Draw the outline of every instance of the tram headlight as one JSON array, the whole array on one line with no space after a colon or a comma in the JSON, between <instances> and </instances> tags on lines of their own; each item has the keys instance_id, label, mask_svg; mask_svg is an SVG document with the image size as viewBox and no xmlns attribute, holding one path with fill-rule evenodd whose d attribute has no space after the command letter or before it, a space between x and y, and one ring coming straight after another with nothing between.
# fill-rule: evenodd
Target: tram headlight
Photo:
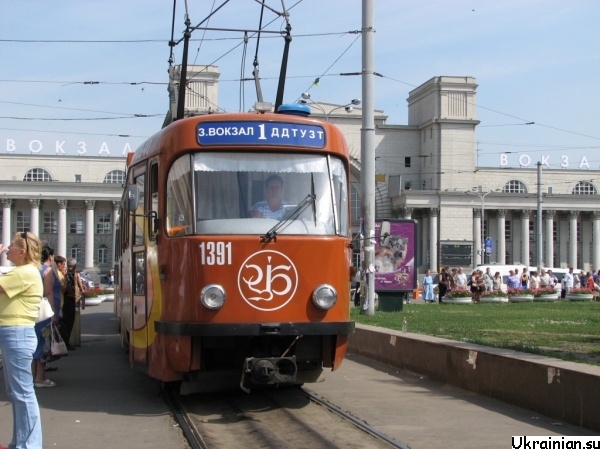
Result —
<instances>
[{"instance_id":1,"label":"tram headlight","mask_svg":"<svg viewBox=\"0 0 600 449\"><path fill-rule=\"evenodd\" d=\"M226 294L224 288L216 284L212 284L208 285L202 289L200 296L201 303L207 308L211 310L215 310L220 309L223 305L226 299Z\"/></svg>"},{"instance_id":2,"label":"tram headlight","mask_svg":"<svg viewBox=\"0 0 600 449\"><path fill-rule=\"evenodd\" d=\"M316 307L322 310L327 310L332 308L335 304L337 300L337 291L331 286L326 284L322 284L317 287L314 291L312 295L312 301Z\"/></svg>"}]
</instances>

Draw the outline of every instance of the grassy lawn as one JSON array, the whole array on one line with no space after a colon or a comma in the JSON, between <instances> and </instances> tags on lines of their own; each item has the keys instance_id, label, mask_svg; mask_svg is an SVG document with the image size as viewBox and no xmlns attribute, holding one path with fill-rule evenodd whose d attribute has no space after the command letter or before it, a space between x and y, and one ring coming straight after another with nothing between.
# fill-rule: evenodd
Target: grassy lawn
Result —
<instances>
[{"instance_id":1,"label":"grassy lawn","mask_svg":"<svg viewBox=\"0 0 600 449\"><path fill-rule=\"evenodd\" d=\"M358 323L401 330L403 317L407 316L409 332L436 336L453 340L465 341L493 347L508 348L531 353L542 354L566 360L600 365L600 302L594 301L574 302L559 301L551 303L517 303L460 305L456 304L404 304L401 312L378 312L372 317L361 314L357 308L352 308L351 317Z\"/></svg>"}]
</instances>

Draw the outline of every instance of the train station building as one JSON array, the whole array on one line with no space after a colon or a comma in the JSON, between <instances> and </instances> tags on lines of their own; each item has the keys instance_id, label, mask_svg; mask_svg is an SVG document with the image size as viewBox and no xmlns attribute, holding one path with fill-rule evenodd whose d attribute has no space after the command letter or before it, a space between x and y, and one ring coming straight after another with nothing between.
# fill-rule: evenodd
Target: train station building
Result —
<instances>
[{"instance_id":1,"label":"train station building","mask_svg":"<svg viewBox=\"0 0 600 449\"><path fill-rule=\"evenodd\" d=\"M600 269L600 205L594 178L600 179L600 172L585 160L569 161L567 154L559 161L543 157L539 160L525 154L498 154L498 167L482 167L477 164L477 85L474 77L441 76L432 78L410 92L408 99L408 125L387 124L384 111L375 110L376 168L376 218L381 219L415 219L418 223L419 272L431 267L434 272L441 266L473 267L479 263L517 264L537 265L538 238L542 243L542 264L548 267L574 267L588 271ZM31 230L56 249L57 254L76 258L81 269L104 273L111 268L114 255L115 227L126 167L124 157L113 157L41 153L30 147L30 154L16 154L10 142L2 142L0 148L0 183L2 206L0 221L2 242L9 243L13 232ZM326 119L342 128L351 151L352 215L354 233L360 230L361 108L310 101L306 102L315 118ZM186 99L186 115L218 113L218 67L191 66L192 76ZM8 265L7 257L1 256L0 265ZM172 100L167 119L174 111Z\"/></svg>"},{"instance_id":2,"label":"train station building","mask_svg":"<svg viewBox=\"0 0 600 449\"><path fill-rule=\"evenodd\" d=\"M541 240L541 265L548 267L573 267L588 271L600 269L600 206L597 188L593 180L600 172L592 169L586 158L570 162L568 154L555 161L542 155L538 179L538 161L526 154L516 156L510 151L497 155L498 167L483 167L477 165L477 124L476 79L471 77L442 76L433 78L408 93L408 125L388 125L383 111L375 111L376 219L414 219L418 221L420 257L419 272L430 268L434 273L441 267L472 267L481 263L538 265L538 240ZM359 109L346 114L338 105L310 104L315 116L325 114L329 121L342 127L352 155L353 224L358 232L360 208L360 137L361 117Z\"/></svg>"},{"instance_id":3,"label":"train station building","mask_svg":"<svg viewBox=\"0 0 600 449\"><path fill-rule=\"evenodd\" d=\"M115 240L115 225L118 215L118 208L123 190L126 166L124 157L77 156L41 154L20 155L3 152L0 156L0 183L2 212L0 222L2 241L6 244L10 243L13 233L27 230L32 232L55 249L55 254L70 258L78 260L78 269L96 273L106 273L113 268L113 259ZM4 267L10 263L3 254L1 262Z\"/></svg>"}]
</instances>

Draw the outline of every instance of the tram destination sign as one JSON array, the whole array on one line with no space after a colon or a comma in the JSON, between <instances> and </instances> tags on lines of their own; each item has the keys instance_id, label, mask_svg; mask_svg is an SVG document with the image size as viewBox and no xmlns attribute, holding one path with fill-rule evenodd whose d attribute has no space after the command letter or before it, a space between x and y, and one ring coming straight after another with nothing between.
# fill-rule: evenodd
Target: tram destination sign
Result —
<instances>
[{"instance_id":1,"label":"tram destination sign","mask_svg":"<svg viewBox=\"0 0 600 449\"><path fill-rule=\"evenodd\" d=\"M199 124L197 128L197 140L200 145L260 145L299 146L321 148L325 147L325 131L321 126L300 124L296 123L248 121L236 121L234 122L204 122Z\"/></svg>"}]
</instances>

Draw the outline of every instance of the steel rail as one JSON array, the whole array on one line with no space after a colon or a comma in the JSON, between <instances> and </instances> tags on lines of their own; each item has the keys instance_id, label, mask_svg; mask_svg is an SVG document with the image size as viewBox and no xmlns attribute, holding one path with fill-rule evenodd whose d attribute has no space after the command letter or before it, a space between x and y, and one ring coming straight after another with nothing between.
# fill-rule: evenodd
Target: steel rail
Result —
<instances>
[{"instance_id":1,"label":"steel rail","mask_svg":"<svg viewBox=\"0 0 600 449\"><path fill-rule=\"evenodd\" d=\"M209 449L209 446L205 442L190 419L182 404L178 393L175 388L163 387L163 394L173 414L175 420L180 427L191 448L192 449Z\"/></svg>"},{"instance_id":2,"label":"steel rail","mask_svg":"<svg viewBox=\"0 0 600 449\"><path fill-rule=\"evenodd\" d=\"M346 412L340 408L305 388L301 388L300 390L309 397L310 400L322 406L335 413L342 418L351 422L358 428L379 439L391 445L392 447L400 449L410 449L409 447L397 441L376 429L365 422Z\"/></svg>"}]
</instances>

